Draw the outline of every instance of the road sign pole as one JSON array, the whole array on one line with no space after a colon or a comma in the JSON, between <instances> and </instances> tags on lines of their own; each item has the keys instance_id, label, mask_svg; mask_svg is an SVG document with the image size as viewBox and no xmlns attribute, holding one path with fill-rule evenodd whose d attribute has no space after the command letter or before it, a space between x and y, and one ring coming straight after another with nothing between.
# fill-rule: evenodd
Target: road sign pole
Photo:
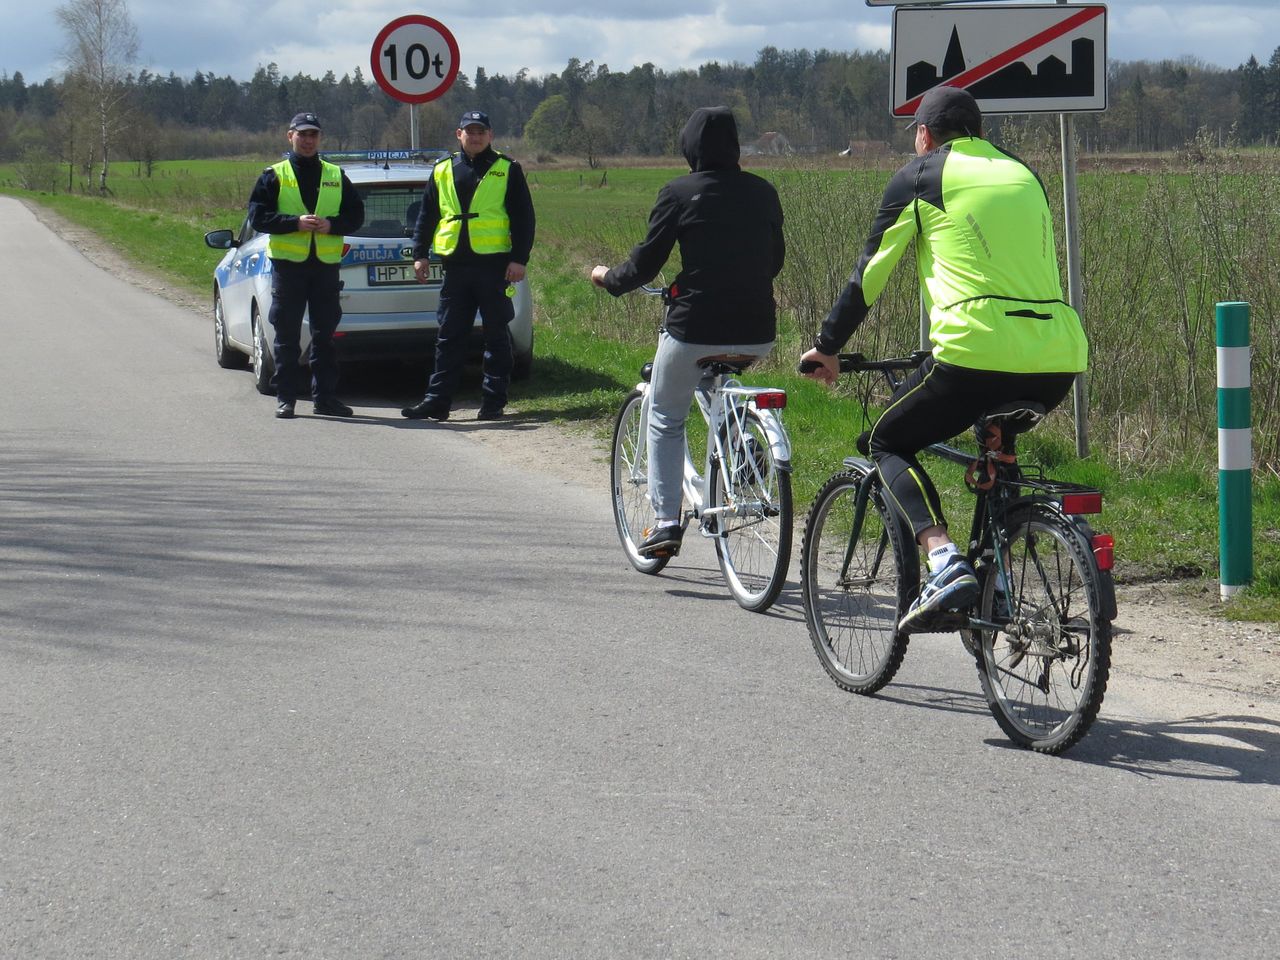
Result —
<instances>
[{"instance_id":1,"label":"road sign pole","mask_svg":"<svg viewBox=\"0 0 1280 960\"><path fill-rule=\"evenodd\" d=\"M933 345L930 339L930 320L924 297L924 290L921 288L919 299L919 324L920 350L931 350Z\"/></svg>"},{"instance_id":2,"label":"road sign pole","mask_svg":"<svg viewBox=\"0 0 1280 960\"><path fill-rule=\"evenodd\" d=\"M1060 125L1064 203L1064 230L1067 248L1068 300L1084 324L1084 308L1081 278L1078 221L1079 217L1076 169L1076 153L1072 115L1063 112L1060 116ZM1073 387L1073 397L1077 455L1082 458L1088 455L1087 394L1087 371L1077 374ZM1067 4L1067 0L1056 0L1061 5Z\"/></svg>"},{"instance_id":3,"label":"road sign pole","mask_svg":"<svg viewBox=\"0 0 1280 960\"><path fill-rule=\"evenodd\" d=\"M418 145L417 112L417 104L409 103L408 106L410 117L410 148L417 151Z\"/></svg>"},{"instance_id":4,"label":"road sign pole","mask_svg":"<svg viewBox=\"0 0 1280 960\"><path fill-rule=\"evenodd\" d=\"M1064 199L1064 224L1069 302L1079 315L1083 324L1085 316L1081 277L1078 221L1079 217L1076 169L1076 155L1072 115L1062 113L1060 120L1062 147L1062 168ZM1087 391L1087 371L1077 375L1073 388L1074 412L1077 456L1085 458L1088 454Z\"/></svg>"}]
</instances>

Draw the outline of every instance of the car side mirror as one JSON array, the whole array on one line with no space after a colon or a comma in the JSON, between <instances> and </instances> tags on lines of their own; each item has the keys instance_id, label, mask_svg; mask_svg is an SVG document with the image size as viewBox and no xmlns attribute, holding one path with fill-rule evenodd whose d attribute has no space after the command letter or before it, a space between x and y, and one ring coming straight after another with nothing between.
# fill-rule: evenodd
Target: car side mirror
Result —
<instances>
[{"instance_id":1,"label":"car side mirror","mask_svg":"<svg viewBox=\"0 0 1280 960\"><path fill-rule=\"evenodd\" d=\"M224 229L206 233L204 239L207 246L214 249L225 250L238 246L233 231Z\"/></svg>"}]
</instances>

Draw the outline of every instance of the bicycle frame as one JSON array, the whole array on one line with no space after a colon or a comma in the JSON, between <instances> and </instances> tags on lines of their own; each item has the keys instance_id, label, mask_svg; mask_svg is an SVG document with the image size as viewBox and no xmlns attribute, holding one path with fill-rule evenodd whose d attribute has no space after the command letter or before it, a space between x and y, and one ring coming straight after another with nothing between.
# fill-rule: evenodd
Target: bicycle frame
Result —
<instances>
[{"instance_id":1,"label":"bicycle frame","mask_svg":"<svg viewBox=\"0 0 1280 960\"><path fill-rule=\"evenodd\" d=\"M1099 585L1103 616L1113 621L1117 613L1113 579L1109 570L1105 570L1098 564L1093 532L1082 516L1063 508L1063 495L1091 490L1078 485L1046 478L1033 468L1037 475L1025 477L1015 460L1011 464L996 463L990 488L974 490L976 498L968 542L967 556L976 569L991 568L1007 583L1011 573L1006 566L1008 545L1008 517L1025 506L1035 503L1039 508L1058 514L1079 539L1086 554L1093 558L1093 573ZM942 459L968 468L974 461L974 455L940 442L925 449ZM968 624L979 629L995 629L1006 625L983 620L971 615Z\"/></svg>"},{"instance_id":2,"label":"bicycle frame","mask_svg":"<svg viewBox=\"0 0 1280 960\"><path fill-rule=\"evenodd\" d=\"M717 524L708 532L706 521L723 516L751 516L760 509L760 503L737 503L720 507L709 507L711 466L714 460L724 464L727 476L744 471L760 485L765 480L755 459L745 456L745 447L735 439L743 436L748 407L756 404L756 413L769 444L778 469L791 472L791 444L782 419L774 408L758 406L755 399L762 395L775 395L781 392L773 388L745 386L715 364L710 385L700 385L695 392L695 402L707 428L706 458L700 469L694 463L686 443L683 493L689 507L685 521L696 518L704 523L704 536L723 536L724 526ZM636 386L644 396L640 428L647 444L650 395L648 381L643 381Z\"/></svg>"},{"instance_id":3,"label":"bicycle frame","mask_svg":"<svg viewBox=\"0 0 1280 960\"><path fill-rule=\"evenodd\" d=\"M1009 582L1010 572L1007 567L1007 517L1023 506L1033 503L1059 514L1079 539L1085 553L1093 558L1093 573L1099 585L1103 616L1114 621L1117 611L1113 579L1109 569L1103 569L1097 562L1097 545L1092 530L1082 517L1063 508L1061 495L1086 491L1082 486L1048 479L1033 467L1034 476L1025 476L1016 460L1005 464L986 451L979 451L978 463L991 463L994 467L990 487L973 489L976 498L965 555L977 570L994 568L995 575ZM872 488L880 482L870 459L851 457L844 460L845 466L864 472L856 496L851 538L840 573L840 583L848 582L848 570L855 546L860 537ZM894 371L913 368L924 355L919 354L900 360L864 361L859 356L853 369L875 370L884 374L891 388L896 390L899 381ZM924 449L940 458L967 468L975 464L975 455L945 443L935 443ZM970 613L959 626L981 629L999 629L1007 624L986 621ZM878 572L888 540L883 537L871 568L873 576ZM915 539L903 524L904 538L911 543Z\"/></svg>"}]
</instances>

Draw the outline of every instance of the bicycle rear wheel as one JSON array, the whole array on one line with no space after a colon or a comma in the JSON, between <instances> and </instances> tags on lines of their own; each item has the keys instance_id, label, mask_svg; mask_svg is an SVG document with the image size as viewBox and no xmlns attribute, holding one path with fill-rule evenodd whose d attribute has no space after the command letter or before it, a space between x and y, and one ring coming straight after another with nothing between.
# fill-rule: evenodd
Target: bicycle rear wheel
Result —
<instances>
[{"instance_id":1,"label":"bicycle rear wheel","mask_svg":"<svg viewBox=\"0 0 1280 960\"><path fill-rule=\"evenodd\" d=\"M1095 567L1090 551L1070 522L1048 508L1032 505L1009 517L1007 599L998 596L996 575L986 577L980 609L983 620L1009 623L999 629L982 631L978 668L984 695L999 726L1014 742L1038 752L1055 755L1065 751L1083 736L1099 712L1108 680L1111 651L1111 624L1102 614Z\"/></svg>"},{"instance_id":2,"label":"bicycle rear wheel","mask_svg":"<svg viewBox=\"0 0 1280 960\"><path fill-rule=\"evenodd\" d=\"M793 534L793 507L789 472L779 467L759 416L748 410L743 418L741 436L735 439L725 437L725 445L733 444L732 458L737 462L731 467L717 459L711 466L710 501L711 508L726 508L727 512L714 516L715 544L720 567L732 594L741 607L759 613L774 604L784 585L789 564Z\"/></svg>"},{"instance_id":3,"label":"bicycle rear wheel","mask_svg":"<svg viewBox=\"0 0 1280 960\"><path fill-rule=\"evenodd\" d=\"M903 661L910 637L897 628L918 584L919 570L916 549L883 499L878 485L871 486L858 524L859 488L868 473L851 469L831 477L816 496L805 524L801 563L802 593L806 622L814 649L826 672L841 689L863 694L874 693L890 681Z\"/></svg>"},{"instance_id":4,"label":"bicycle rear wheel","mask_svg":"<svg viewBox=\"0 0 1280 960\"><path fill-rule=\"evenodd\" d=\"M628 560L639 572L654 575L667 565L669 557L650 558L641 556L637 548L644 538L646 529L652 527L655 516L648 494L648 454L647 437L642 434L643 393L635 389L625 400L616 419L612 445L611 468L611 498L616 528Z\"/></svg>"}]
</instances>

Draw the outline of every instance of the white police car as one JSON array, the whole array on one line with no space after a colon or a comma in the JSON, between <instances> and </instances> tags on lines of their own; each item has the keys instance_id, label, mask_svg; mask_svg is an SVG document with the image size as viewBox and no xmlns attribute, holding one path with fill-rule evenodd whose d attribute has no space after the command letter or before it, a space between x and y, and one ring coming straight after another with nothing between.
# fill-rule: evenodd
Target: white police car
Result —
<instances>
[{"instance_id":1,"label":"white police car","mask_svg":"<svg viewBox=\"0 0 1280 960\"><path fill-rule=\"evenodd\" d=\"M322 154L325 158L340 165L364 201L365 222L358 232L345 238L340 269L342 318L334 340L340 360L423 360L432 357L438 324L436 315L443 274L439 261L432 258L430 282L420 285L414 276L411 238L421 200L434 161L445 155L443 151L403 151ZM224 368L252 367L258 391L270 395L273 369L273 332L267 320L271 304L271 262L267 255L267 235L256 232L246 218L238 231L218 230L206 234L205 243L212 248L227 251L215 269L213 285L214 344L216 361ZM513 380L529 377L533 352L532 301L526 280L515 284L514 300L515 316L510 325L514 357ZM473 335L476 356L484 349L478 316ZM306 363L310 332L305 321L302 328L302 361Z\"/></svg>"}]
</instances>

